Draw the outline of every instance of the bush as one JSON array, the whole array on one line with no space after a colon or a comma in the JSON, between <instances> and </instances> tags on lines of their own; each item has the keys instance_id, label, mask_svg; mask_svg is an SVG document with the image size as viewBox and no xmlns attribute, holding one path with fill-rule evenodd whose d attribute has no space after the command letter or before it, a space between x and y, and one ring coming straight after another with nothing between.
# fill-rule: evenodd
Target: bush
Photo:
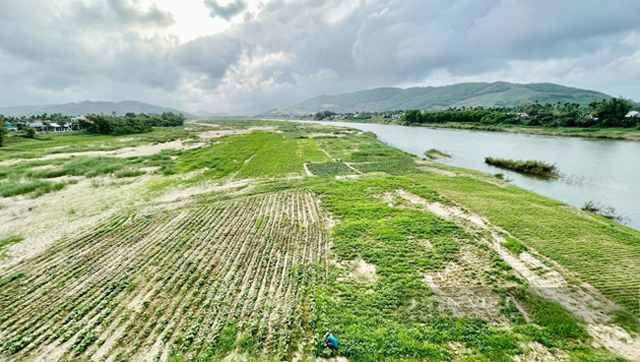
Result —
<instances>
[{"instance_id":1,"label":"bush","mask_svg":"<svg viewBox=\"0 0 640 362\"><path fill-rule=\"evenodd\" d=\"M557 176L559 171L555 165L547 163L543 161L530 160L524 161L486 157L484 162L491 165L524 173L535 174L545 176Z\"/></svg>"},{"instance_id":2,"label":"bush","mask_svg":"<svg viewBox=\"0 0 640 362\"><path fill-rule=\"evenodd\" d=\"M173 127L182 126L185 119L183 115L169 112L161 115L149 115L143 114L137 115L130 113L123 117L109 116L103 114L99 115L88 115L86 121L78 121L81 127L90 133L109 135L120 135L144 133L151 132L153 127Z\"/></svg>"},{"instance_id":3,"label":"bush","mask_svg":"<svg viewBox=\"0 0 640 362\"><path fill-rule=\"evenodd\" d=\"M431 149L430 149L425 152L425 156L426 156L431 159L436 159L440 157L450 158L451 156L448 154L438 150L434 148L433 148Z\"/></svg>"},{"instance_id":4,"label":"bush","mask_svg":"<svg viewBox=\"0 0 640 362\"><path fill-rule=\"evenodd\" d=\"M4 144L4 140L7 133L4 122L1 119L3 118L0 118L0 146L1 148Z\"/></svg>"},{"instance_id":5,"label":"bush","mask_svg":"<svg viewBox=\"0 0 640 362\"><path fill-rule=\"evenodd\" d=\"M25 129L24 127L24 136L27 138L34 138L36 134L36 130L34 128L30 127L26 127Z\"/></svg>"}]
</instances>

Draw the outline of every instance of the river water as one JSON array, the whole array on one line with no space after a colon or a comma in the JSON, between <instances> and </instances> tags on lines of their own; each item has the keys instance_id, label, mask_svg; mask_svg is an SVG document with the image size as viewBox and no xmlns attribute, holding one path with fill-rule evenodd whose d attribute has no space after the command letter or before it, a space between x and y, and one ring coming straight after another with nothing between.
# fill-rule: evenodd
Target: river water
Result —
<instances>
[{"instance_id":1,"label":"river water","mask_svg":"<svg viewBox=\"0 0 640 362\"><path fill-rule=\"evenodd\" d=\"M375 133L381 141L407 152L423 157L426 150L434 148L451 155L451 159L440 159L439 162L492 174L502 173L515 185L564 202L577 207L581 207L590 200L605 207L614 207L616 214L626 217L625 224L640 231L640 142L505 133L388 125L360 123L304 121L305 122L354 128ZM486 156L522 160L542 160L556 165L563 176L559 179L547 179L526 176L485 164L484 160Z\"/></svg>"}]
</instances>

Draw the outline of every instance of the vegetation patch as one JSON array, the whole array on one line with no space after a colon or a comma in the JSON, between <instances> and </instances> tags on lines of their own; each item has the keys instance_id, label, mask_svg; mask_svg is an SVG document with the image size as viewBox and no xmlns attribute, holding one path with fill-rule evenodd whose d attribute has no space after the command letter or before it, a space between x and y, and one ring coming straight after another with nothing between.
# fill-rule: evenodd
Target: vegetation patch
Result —
<instances>
[{"instance_id":1,"label":"vegetation patch","mask_svg":"<svg viewBox=\"0 0 640 362\"><path fill-rule=\"evenodd\" d=\"M438 150L434 148L431 148L425 152L425 156L426 156L431 159L436 159L442 157L448 158L452 157L448 154Z\"/></svg>"},{"instance_id":2,"label":"vegetation patch","mask_svg":"<svg viewBox=\"0 0 640 362\"><path fill-rule=\"evenodd\" d=\"M595 203L589 200L581 209L584 211L602 216L610 220L615 221L619 223L624 223L626 219L624 216L618 214L615 208L611 207L605 207L599 204Z\"/></svg>"},{"instance_id":3,"label":"vegetation patch","mask_svg":"<svg viewBox=\"0 0 640 362\"><path fill-rule=\"evenodd\" d=\"M343 162L326 162L324 163L310 163L306 166L312 174L319 176L345 175L353 174L357 173Z\"/></svg>"},{"instance_id":4,"label":"vegetation patch","mask_svg":"<svg viewBox=\"0 0 640 362\"><path fill-rule=\"evenodd\" d=\"M4 183L0 184L0 196L5 198L15 196L28 194L32 193L32 197L38 197L44 194L61 190L66 187L67 184L73 182L59 182L37 181L32 182L24 182L26 183L14 182Z\"/></svg>"},{"instance_id":5,"label":"vegetation patch","mask_svg":"<svg viewBox=\"0 0 640 362\"><path fill-rule=\"evenodd\" d=\"M7 257L7 249L10 245L18 243L24 240L23 236L16 235L3 240L0 240L0 260L3 259Z\"/></svg>"},{"instance_id":6,"label":"vegetation patch","mask_svg":"<svg viewBox=\"0 0 640 362\"><path fill-rule=\"evenodd\" d=\"M415 173L420 173L424 172L420 170L413 159L408 157L389 157L384 161L352 164L353 167L363 173L378 172L383 172L392 175L403 175Z\"/></svg>"},{"instance_id":7,"label":"vegetation patch","mask_svg":"<svg viewBox=\"0 0 640 362\"><path fill-rule=\"evenodd\" d=\"M559 171L555 165L543 161L533 160L522 161L498 158L486 157L484 162L490 165L515 171L528 174L532 174L549 177L558 177Z\"/></svg>"},{"instance_id":8,"label":"vegetation patch","mask_svg":"<svg viewBox=\"0 0 640 362\"><path fill-rule=\"evenodd\" d=\"M508 236L505 236L506 241L502 245L510 250L516 254L520 254L528 250L526 246L517 240Z\"/></svg>"}]
</instances>

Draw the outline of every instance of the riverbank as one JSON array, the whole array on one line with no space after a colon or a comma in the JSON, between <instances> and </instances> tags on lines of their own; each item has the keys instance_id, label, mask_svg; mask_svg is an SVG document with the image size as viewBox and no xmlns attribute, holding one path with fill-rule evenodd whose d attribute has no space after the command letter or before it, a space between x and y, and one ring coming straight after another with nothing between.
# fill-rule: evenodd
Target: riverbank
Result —
<instances>
[{"instance_id":1,"label":"riverbank","mask_svg":"<svg viewBox=\"0 0 640 362\"><path fill-rule=\"evenodd\" d=\"M527 134L568 137L576 137L600 139L610 139L621 140L640 141L640 129L634 128L595 128L559 127L555 128L549 127L525 126L517 125L490 125L475 123L447 122L449 123L411 124L408 126L413 126L434 128L458 129ZM380 118L374 118L372 119L341 119L321 120L331 122L368 123L395 125L402 125L396 120ZM307 118L303 117L302 120L314 121L314 118Z\"/></svg>"}]
</instances>

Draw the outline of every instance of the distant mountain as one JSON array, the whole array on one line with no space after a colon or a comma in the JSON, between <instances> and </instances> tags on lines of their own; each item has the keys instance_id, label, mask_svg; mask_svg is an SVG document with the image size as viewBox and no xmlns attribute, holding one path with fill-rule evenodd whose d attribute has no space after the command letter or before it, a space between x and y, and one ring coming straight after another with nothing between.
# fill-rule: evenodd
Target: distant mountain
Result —
<instances>
[{"instance_id":1,"label":"distant mountain","mask_svg":"<svg viewBox=\"0 0 640 362\"><path fill-rule=\"evenodd\" d=\"M181 113L188 119L194 119L199 118L192 114L171 108L156 106L141 102L135 101L109 102L100 102L84 101L84 102L53 105L26 106L12 107L0 107L0 114L10 117L19 117L46 114L53 114L58 113L69 116L73 116L89 114L101 114L99 113L110 114L115 111L117 115L122 116L129 112L155 114L166 112Z\"/></svg>"},{"instance_id":2,"label":"distant mountain","mask_svg":"<svg viewBox=\"0 0 640 362\"><path fill-rule=\"evenodd\" d=\"M573 102L586 105L592 102L612 98L608 95L600 92L563 86L549 83L522 84L502 82L494 83L463 83L440 87L417 87L405 89L397 88L380 88L336 95L332 96L324 95L312 98L296 105L276 112L283 114L304 114L327 110L343 113L347 112L401 110L412 109L432 110L445 109L450 107L499 106L516 106L524 101L539 101L540 103Z\"/></svg>"},{"instance_id":3,"label":"distant mountain","mask_svg":"<svg viewBox=\"0 0 640 362\"><path fill-rule=\"evenodd\" d=\"M196 116L201 119L209 118L213 118L226 117L230 115L226 112L212 112L204 110L200 110L193 113Z\"/></svg>"}]
</instances>

